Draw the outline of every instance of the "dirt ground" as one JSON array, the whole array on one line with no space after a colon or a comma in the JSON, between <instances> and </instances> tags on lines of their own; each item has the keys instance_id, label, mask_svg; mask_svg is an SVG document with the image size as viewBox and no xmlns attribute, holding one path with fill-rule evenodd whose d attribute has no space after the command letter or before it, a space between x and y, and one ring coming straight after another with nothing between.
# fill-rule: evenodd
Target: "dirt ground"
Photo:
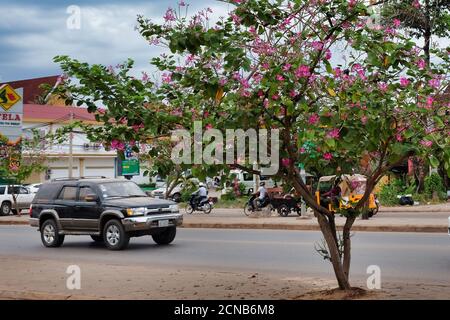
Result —
<instances>
[{"instance_id":1,"label":"dirt ground","mask_svg":"<svg viewBox=\"0 0 450 320\"><path fill-rule=\"evenodd\" d=\"M69 275L66 271L69 264L65 261L32 259L0 256L0 299L135 299L139 300L150 299L306 299L450 299L450 285L410 284L401 284L389 283L383 284L383 290L372 291L360 290L345 293L334 289L337 283L331 279L286 277L269 274L204 271L176 268L166 269L142 266L126 266L109 264L79 263L81 270L81 290L67 290L66 282Z\"/></svg>"}]
</instances>

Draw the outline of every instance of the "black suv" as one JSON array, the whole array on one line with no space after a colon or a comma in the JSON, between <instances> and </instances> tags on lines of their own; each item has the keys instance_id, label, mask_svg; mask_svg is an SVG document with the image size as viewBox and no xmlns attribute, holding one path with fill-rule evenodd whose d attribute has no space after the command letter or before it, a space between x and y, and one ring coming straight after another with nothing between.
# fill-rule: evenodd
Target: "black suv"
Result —
<instances>
[{"instance_id":1,"label":"black suv","mask_svg":"<svg viewBox=\"0 0 450 320\"><path fill-rule=\"evenodd\" d=\"M176 233L176 227L182 223L183 218L176 203L170 201L150 198L133 182L125 180L100 178L81 178L77 179L65 179L55 180L41 185L30 207L30 224L41 232L41 238L45 247L57 247L61 246L66 235L90 235L95 242L104 242L109 249L116 250L124 249L128 244L130 237L136 237L146 235L151 235L157 244L169 244L174 240Z\"/></svg>"}]
</instances>

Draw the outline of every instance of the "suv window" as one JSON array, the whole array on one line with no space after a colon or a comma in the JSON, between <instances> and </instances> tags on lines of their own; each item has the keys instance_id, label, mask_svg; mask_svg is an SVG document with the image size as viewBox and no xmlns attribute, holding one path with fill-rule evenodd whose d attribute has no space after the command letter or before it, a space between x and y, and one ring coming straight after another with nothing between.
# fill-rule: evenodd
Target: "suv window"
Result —
<instances>
[{"instance_id":1,"label":"suv window","mask_svg":"<svg viewBox=\"0 0 450 320\"><path fill-rule=\"evenodd\" d=\"M23 187L16 186L12 187L9 187L8 190L8 194L12 194L13 190L14 192L14 194L29 194L28 189L27 189Z\"/></svg>"},{"instance_id":2,"label":"suv window","mask_svg":"<svg viewBox=\"0 0 450 320\"><path fill-rule=\"evenodd\" d=\"M76 200L77 188L77 187L66 186L65 188L64 186L60 193L58 199L63 200Z\"/></svg>"},{"instance_id":3,"label":"suv window","mask_svg":"<svg viewBox=\"0 0 450 320\"><path fill-rule=\"evenodd\" d=\"M90 187L84 186L82 187L80 187L79 196L79 201L85 201L85 197L88 195L92 194L96 194Z\"/></svg>"},{"instance_id":4,"label":"suv window","mask_svg":"<svg viewBox=\"0 0 450 320\"><path fill-rule=\"evenodd\" d=\"M3 186L1 187L0 188L0 193L1 195L5 194L6 188L7 187Z\"/></svg>"},{"instance_id":5,"label":"suv window","mask_svg":"<svg viewBox=\"0 0 450 320\"><path fill-rule=\"evenodd\" d=\"M36 195L35 194L35 199L38 200L52 200L57 196L60 189L61 184L49 183L45 183L40 186Z\"/></svg>"}]
</instances>

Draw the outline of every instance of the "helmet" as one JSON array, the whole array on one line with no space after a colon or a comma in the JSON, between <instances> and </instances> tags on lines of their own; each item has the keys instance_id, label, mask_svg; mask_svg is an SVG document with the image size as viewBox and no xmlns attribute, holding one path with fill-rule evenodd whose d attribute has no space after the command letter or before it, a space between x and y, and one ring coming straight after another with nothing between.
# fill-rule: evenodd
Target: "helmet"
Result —
<instances>
[{"instance_id":1,"label":"helmet","mask_svg":"<svg viewBox=\"0 0 450 320\"><path fill-rule=\"evenodd\" d=\"M261 186L265 186L265 182L260 182L259 186L260 185Z\"/></svg>"},{"instance_id":2,"label":"helmet","mask_svg":"<svg viewBox=\"0 0 450 320\"><path fill-rule=\"evenodd\" d=\"M199 187L206 187L204 183L200 182L199 185Z\"/></svg>"}]
</instances>

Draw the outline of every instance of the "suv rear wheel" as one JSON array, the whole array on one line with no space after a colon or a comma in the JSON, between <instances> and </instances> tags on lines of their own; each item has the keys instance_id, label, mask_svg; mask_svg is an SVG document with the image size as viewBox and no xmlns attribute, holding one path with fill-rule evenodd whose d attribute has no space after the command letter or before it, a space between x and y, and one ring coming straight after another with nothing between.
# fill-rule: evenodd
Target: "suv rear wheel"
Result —
<instances>
[{"instance_id":1,"label":"suv rear wheel","mask_svg":"<svg viewBox=\"0 0 450 320\"><path fill-rule=\"evenodd\" d=\"M45 220L41 227L41 238L42 242L45 247L59 247L63 244L65 236L58 233L58 228L55 220L54 219Z\"/></svg>"},{"instance_id":2,"label":"suv rear wheel","mask_svg":"<svg viewBox=\"0 0 450 320\"><path fill-rule=\"evenodd\" d=\"M152 236L153 240L158 244L161 245L165 245L169 244L175 239L176 233L176 227L168 227L167 229L160 233L153 235Z\"/></svg>"},{"instance_id":3,"label":"suv rear wheel","mask_svg":"<svg viewBox=\"0 0 450 320\"><path fill-rule=\"evenodd\" d=\"M127 247L128 243L129 243L130 237L125 231L120 221L114 219L110 220L105 224L103 232L103 236L106 247L111 250L121 250Z\"/></svg>"},{"instance_id":4,"label":"suv rear wheel","mask_svg":"<svg viewBox=\"0 0 450 320\"><path fill-rule=\"evenodd\" d=\"M8 202L3 202L1 205L1 210L0 208L1 214L2 215L9 215L11 211L11 204Z\"/></svg>"}]
</instances>

